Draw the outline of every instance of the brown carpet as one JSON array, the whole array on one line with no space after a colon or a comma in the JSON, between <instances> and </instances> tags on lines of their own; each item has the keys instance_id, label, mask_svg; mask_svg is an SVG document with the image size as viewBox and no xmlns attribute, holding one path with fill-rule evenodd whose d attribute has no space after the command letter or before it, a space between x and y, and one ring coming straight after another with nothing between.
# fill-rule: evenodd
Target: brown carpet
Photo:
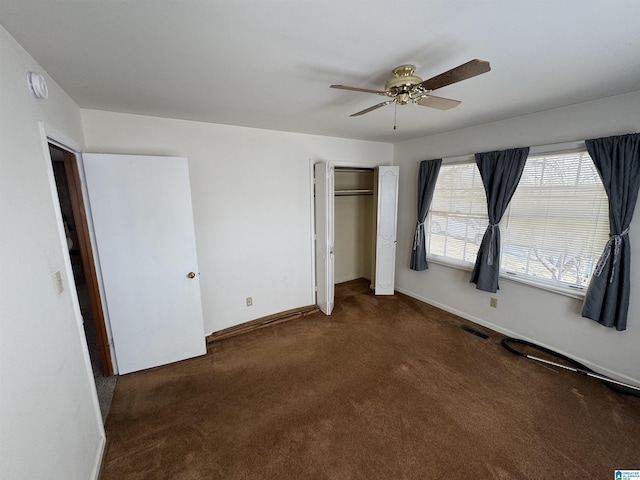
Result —
<instances>
[{"instance_id":1,"label":"brown carpet","mask_svg":"<svg viewBox=\"0 0 640 480\"><path fill-rule=\"evenodd\" d=\"M387 479L613 479L614 469L640 469L640 399L617 394L596 380L548 367L511 354L500 346L501 336L493 332L487 341L457 328L464 320L400 294L390 297L374 297L364 280L337 285L335 313L329 318L320 313L213 343L204 357L120 377L107 423L107 449L103 467L102 480L121 479Z\"/></svg>"}]
</instances>

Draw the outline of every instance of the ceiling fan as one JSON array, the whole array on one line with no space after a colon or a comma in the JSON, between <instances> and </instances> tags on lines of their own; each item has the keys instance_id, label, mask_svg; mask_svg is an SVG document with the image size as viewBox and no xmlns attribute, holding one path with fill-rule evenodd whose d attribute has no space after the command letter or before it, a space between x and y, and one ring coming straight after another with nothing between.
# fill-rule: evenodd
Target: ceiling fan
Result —
<instances>
[{"instance_id":1,"label":"ceiling fan","mask_svg":"<svg viewBox=\"0 0 640 480\"><path fill-rule=\"evenodd\" d=\"M415 104L442 110L447 110L455 107L461 103L460 101L431 95L432 91L457 82L485 73L491 70L489 62L475 59L424 81L419 77L414 75L415 67L411 65L402 65L392 69L392 75L386 83L384 90L380 90L344 85L330 85L333 88L356 91L391 97L390 99L368 108L350 115L352 117L362 115L392 103L404 105L411 101Z\"/></svg>"}]
</instances>

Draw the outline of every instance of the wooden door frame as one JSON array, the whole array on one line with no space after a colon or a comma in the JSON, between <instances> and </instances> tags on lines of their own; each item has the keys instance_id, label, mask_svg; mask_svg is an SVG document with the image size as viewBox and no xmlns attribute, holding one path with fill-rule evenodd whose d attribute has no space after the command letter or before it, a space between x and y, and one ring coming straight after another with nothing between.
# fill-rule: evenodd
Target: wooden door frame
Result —
<instances>
[{"instance_id":1,"label":"wooden door frame","mask_svg":"<svg viewBox=\"0 0 640 480\"><path fill-rule=\"evenodd\" d=\"M83 200L82 187L76 154L50 142L49 147L62 153L64 168L70 195L74 221L76 228L82 265L88 289L88 295L97 339L102 375L108 378L114 374L111 354L99 287L98 279L87 219L85 205Z\"/></svg>"}]
</instances>

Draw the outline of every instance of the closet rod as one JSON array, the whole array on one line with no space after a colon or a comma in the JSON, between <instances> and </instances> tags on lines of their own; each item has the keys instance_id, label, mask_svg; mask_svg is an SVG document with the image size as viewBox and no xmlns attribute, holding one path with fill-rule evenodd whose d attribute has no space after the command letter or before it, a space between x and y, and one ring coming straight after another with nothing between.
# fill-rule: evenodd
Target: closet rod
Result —
<instances>
[{"instance_id":1,"label":"closet rod","mask_svg":"<svg viewBox=\"0 0 640 480\"><path fill-rule=\"evenodd\" d=\"M373 195L373 190L369 189L363 189L361 190L339 190L334 192L335 196L343 196L364 195Z\"/></svg>"},{"instance_id":2,"label":"closet rod","mask_svg":"<svg viewBox=\"0 0 640 480\"><path fill-rule=\"evenodd\" d=\"M335 172L354 173L373 172L373 168L359 167L335 167Z\"/></svg>"}]
</instances>

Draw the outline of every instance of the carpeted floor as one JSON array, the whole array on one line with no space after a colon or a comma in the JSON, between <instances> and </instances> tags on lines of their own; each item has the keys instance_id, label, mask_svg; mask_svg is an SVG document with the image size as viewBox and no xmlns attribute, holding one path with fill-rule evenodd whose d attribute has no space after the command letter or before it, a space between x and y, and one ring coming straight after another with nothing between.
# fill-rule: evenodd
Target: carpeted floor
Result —
<instances>
[{"instance_id":1,"label":"carpeted floor","mask_svg":"<svg viewBox=\"0 0 640 480\"><path fill-rule=\"evenodd\" d=\"M593 379L545 366L511 354L500 346L501 336L492 332L486 340L457 328L464 320L400 294L390 297L374 297L363 280L337 285L335 311L329 318L320 313L213 343L204 357L119 377L107 425L107 447L101 479L281 479L383 479L564 479L599 480L613 478L615 469L640 469L640 399L617 394Z\"/></svg>"}]
</instances>

